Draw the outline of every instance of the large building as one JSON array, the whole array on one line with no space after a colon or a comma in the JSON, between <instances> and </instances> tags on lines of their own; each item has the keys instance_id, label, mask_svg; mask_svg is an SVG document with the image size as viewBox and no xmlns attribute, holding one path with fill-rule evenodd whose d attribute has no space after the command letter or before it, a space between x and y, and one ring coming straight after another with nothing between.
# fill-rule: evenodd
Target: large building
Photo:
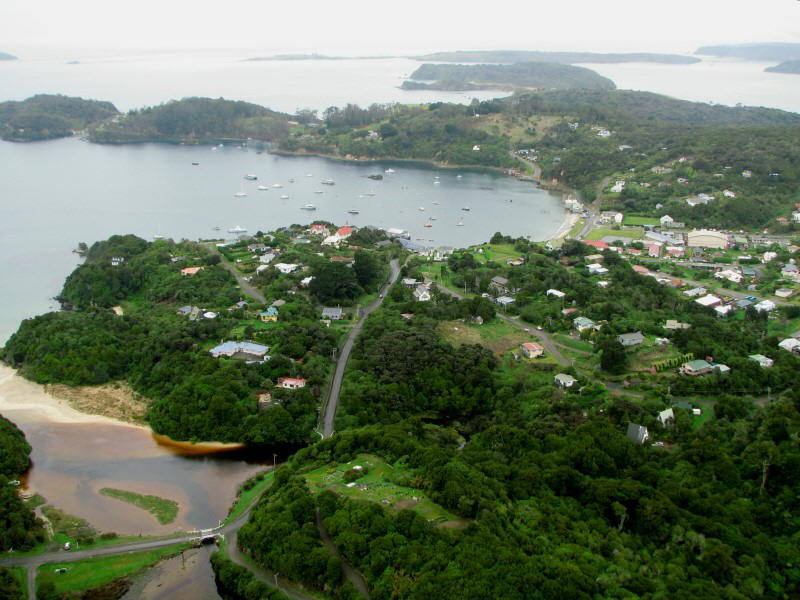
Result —
<instances>
[{"instance_id":1,"label":"large building","mask_svg":"<svg viewBox=\"0 0 800 600\"><path fill-rule=\"evenodd\" d=\"M710 230L701 229L690 231L687 235L687 246L692 247L709 248L726 249L728 246L728 235L722 232Z\"/></svg>"}]
</instances>

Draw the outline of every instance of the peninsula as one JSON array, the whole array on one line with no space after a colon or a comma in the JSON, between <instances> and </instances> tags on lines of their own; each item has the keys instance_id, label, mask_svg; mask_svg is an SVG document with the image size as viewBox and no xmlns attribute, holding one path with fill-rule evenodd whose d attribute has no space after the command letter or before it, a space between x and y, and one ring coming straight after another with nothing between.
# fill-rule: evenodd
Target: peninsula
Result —
<instances>
[{"instance_id":1,"label":"peninsula","mask_svg":"<svg viewBox=\"0 0 800 600\"><path fill-rule=\"evenodd\" d=\"M800 74L800 60L788 60L774 66L766 68L765 72L783 73L794 74Z\"/></svg>"},{"instance_id":2,"label":"peninsula","mask_svg":"<svg viewBox=\"0 0 800 600\"><path fill-rule=\"evenodd\" d=\"M587 68L555 63L537 62L522 62L510 65L484 64L477 65L424 64L411 74L412 81L407 81L402 84L402 89L433 89L456 90L527 88L542 89L570 89L574 88L604 90L613 90L616 86L612 81ZM435 81L436 83L421 83L425 81Z\"/></svg>"},{"instance_id":3,"label":"peninsula","mask_svg":"<svg viewBox=\"0 0 800 600\"><path fill-rule=\"evenodd\" d=\"M61 95L49 95L44 94L34 96L23 101L9 101L0 103L0 138L9 141L32 141L71 136L92 124L114 117L119 114L114 105L109 102L105 102Z\"/></svg>"}]
</instances>

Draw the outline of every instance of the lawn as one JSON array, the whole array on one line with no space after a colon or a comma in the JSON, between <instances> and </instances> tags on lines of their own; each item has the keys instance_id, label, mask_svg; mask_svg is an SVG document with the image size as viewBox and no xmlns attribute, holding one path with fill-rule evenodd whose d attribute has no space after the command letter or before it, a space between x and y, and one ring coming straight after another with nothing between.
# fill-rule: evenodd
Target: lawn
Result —
<instances>
[{"instance_id":1,"label":"lawn","mask_svg":"<svg viewBox=\"0 0 800 600\"><path fill-rule=\"evenodd\" d=\"M312 492L319 492L328 489L349 498L377 502L397 510L410 509L424 517L445 527L458 527L468 525L465 521L432 501L423 491L401 484L408 475L407 467L403 465L392 466L378 456L366 454L360 454L352 461L334 466L327 465L304 474ZM362 475L349 483L345 481L345 473L349 471L356 477L359 472L351 469L356 466L361 466Z\"/></svg>"},{"instance_id":2,"label":"lawn","mask_svg":"<svg viewBox=\"0 0 800 600\"><path fill-rule=\"evenodd\" d=\"M8 569L17 580L19 582L22 593L20 600L25 600L29 597L28 593L27 580L27 570L23 567L7 567Z\"/></svg>"},{"instance_id":3,"label":"lawn","mask_svg":"<svg viewBox=\"0 0 800 600\"><path fill-rule=\"evenodd\" d=\"M101 488L100 494L106 496L131 504L152 514L162 525L172 523L176 518L178 511L178 503L172 500L152 495L144 495L129 491L113 488Z\"/></svg>"},{"instance_id":4,"label":"lawn","mask_svg":"<svg viewBox=\"0 0 800 600\"><path fill-rule=\"evenodd\" d=\"M189 543L183 543L143 552L129 553L113 556L96 558L73 562L44 564L37 570L37 581L38 585L49 582L54 584L56 592L60 594L81 592L101 586L118 578L132 575L158 562L164 558L178 553L190 547ZM67 569L64 573L57 573L60 568Z\"/></svg>"},{"instance_id":5,"label":"lawn","mask_svg":"<svg viewBox=\"0 0 800 600\"><path fill-rule=\"evenodd\" d=\"M565 346L583 353L591 353L594 351L594 347L591 343L581 340L573 338L567 335L559 334L555 334L551 336L555 342L559 345Z\"/></svg>"},{"instance_id":6,"label":"lawn","mask_svg":"<svg viewBox=\"0 0 800 600\"><path fill-rule=\"evenodd\" d=\"M487 260L499 262L504 262L508 259L515 259L520 257L521 253L515 249L513 244L485 244L479 247L483 249L483 255Z\"/></svg>"},{"instance_id":7,"label":"lawn","mask_svg":"<svg viewBox=\"0 0 800 600\"><path fill-rule=\"evenodd\" d=\"M611 236L635 239L642 239L644 236L644 232L642 228L628 229L615 229L604 227L600 227L591 230L584 239L592 241L597 241L603 239L604 237Z\"/></svg>"},{"instance_id":8,"label":"lawn","mask_svg":"<svg viewBox=\"0 0 800 600\"><path fill-rule=\"evenodd\" d=\"M640 226L649 225L656 226L660 225L660 220L657 218L644 217L638 216L626 215L623 220L623 225L633 225Z\"/></svg>"}]
</instances>

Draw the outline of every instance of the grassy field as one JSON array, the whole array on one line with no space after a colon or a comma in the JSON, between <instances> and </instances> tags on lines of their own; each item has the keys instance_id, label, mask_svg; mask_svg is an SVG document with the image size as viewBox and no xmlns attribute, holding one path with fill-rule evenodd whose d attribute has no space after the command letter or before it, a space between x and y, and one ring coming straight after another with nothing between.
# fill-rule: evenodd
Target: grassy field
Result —
<instances>
[{"instance_id":1,"label":"grassy field","mask_svg":"<svg viewBox=\"0 0 800 600\"><path fill-rule=\"evenodd\" d=\"M587 235L585 239L592 241L596 241L608 236L613 236L634 239L642 239L644 236L644 232L642 228L630 229L618 229L620 230L604 227L600 227L591 230Z\"/></svg>"},{"instance_id":2,"label":"grassy field","mask_svg":"<svg viewBox=\"0 0 800 600\"><path fill-rule=\"evenodd\" d=\"M122 554L117 556L103 557L65 563L52 563L41 566L37 572L37 580L38 586L49 581L55 585L56 592L60 594L81 592L104 585L118 578L132 575L156 563L164 558L178 553L190 547L190 544L183 543L143 552ZM64 573L56 572L61 568L66 569Z\"/></svg>"},{"instance_id":3,"label":"grassy field","mask_svg":"<svg viewBox=\"0 0 800 600\"><path fill-rule=\"evenodd\" d=\"M634 216L626 215L623 220L623 225L635 225L640 226L649 225L656 226L660 225L660 220L657 218Z\"/></svg>"},{"instance_id":4,"label":"grassy field","mask_svg":"<svg viewBox=\"0 0 800 600\"><path fill-rule=\"evenodd\" d=\"M174 521L178 512L178 503L172 500L152 495L144 495L129 491L113 488L101 488L100 494L131 504L150 513L158 520L160 524L168 524Z\"/></svg>"},{"instance_id":5,"label":"grassy field","mask_svg":"<svg viewBox=\"0 0 800 600\"><path fill-rule=\"evenodd\" d=\"M479 344L487 348L497 355L501 355L509 350L517 348L521 343L533 340L532 336L511 325L499 319L495 319L482 325L471 325L458 321L450 321L440 323L438 330L442 338L453 345L474 344Z\"/></svg>"},{"instance_id":6,"label":"grassy field","mask_svg":"<svg viewBox=\"0 0 800 600\"><path fill-rule=\"evenodd\" d=\"M520 257L520 252L515 249L513 244L486 244L475 247L476 251L478 247L483 249L482 253L475 252L478 256L483 255L487 261L494 261L503 263L509 259L515 259Z\"/></svg>"},{"instance_id":7,"label":"grassy field","mask_svg":"<svg viewBox=\"0 0 800 600\"><path fill-rule=\"evenodd\" d=\"M786 319L782 317L775 319L770 319L768 322L768 331L770 335L775 335L781 337L781 338L790 336L793 333L800 330L800 318L796 319Z\"/></svg>"},{"instance_id":8,"label":"grassy field","mask_svg":"<svg viewBox=\"0 0 800 600\"><path fill-rule=\"evenodd\" d=\"M231 521L240 515L250 504L254 499L262 494L267 488L271 486L274 480L274 471L263 474L263 478L255 483L249 490L242 489L229 512L228 516L225 521L226 523Z\"/></svg>"},{"instance_id":9,"label":"grassy field","mask_svg":"<svg viewBox=\"0 0 800 600\"><path fill-rule=\"evenodd\" d=\"M581 340L575 339L567 335L559 334L555 334L551 336L557 344L585 353L591 353L594 351L594 347L591 343Z\"/></svg>"},{"instance_id":10,"label":"grassy field","mask_svg":"<svg viewBox=\"0 0 800 600\"><path fill-rule=\"evenodd\" d=\"M360 454L352 461L334 466L325 466L304 474L313 493L329 489L348 498L377 502L397 510L410 509L424 517L445 527L457 527L466 526L466 522L434 502L420 490L402 484L403 479L407 476L407 469L403 465L392 466L376 455ZM360 465L366 473L349 484L345 480L345 473Z\"/></svg>"}]
</instances>

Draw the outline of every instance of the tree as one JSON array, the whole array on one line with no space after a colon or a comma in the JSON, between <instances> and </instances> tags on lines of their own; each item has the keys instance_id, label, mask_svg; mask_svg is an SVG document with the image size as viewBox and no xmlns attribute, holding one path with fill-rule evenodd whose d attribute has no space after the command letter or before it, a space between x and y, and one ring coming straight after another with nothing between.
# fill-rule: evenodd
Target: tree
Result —
<instances>
[{"instance_id":1,"label":"tree","mask_svg":"<svg viewBox=\"0 0 800 600\"><path fill-rule=\"evenodd\" d=\"M360 250L355 253L353 266L358 282L364 289L370 289L372 285L380 280L381 272L381 266L377 256L372 252L364 250Z\"/></svg>"},{"instance_id":2,"label":"tree","mask_svg":"<svg viewBox=\"0 0 800 600\"><path fill-rule=\"evenodd\" d=\"M601 353L600 364L602 369L613 374L619 374L625 372L627 365L627 355L624 346L617 340L613 338L607 338L599 344Z\"/></svg>"},{"instance_id":3,"label":"tree","mask_svg":"<svg viewBox=\"0 0 800 600\"><path fill-rule=\"evenodd\" d=\"M353 269L341 263L333 263L327 262L316 268L313 273L314 278L309 285L310 291L323 303L339 302L350 303L360 295L361 290L356 279L356 273Z\"/></svg>"}]
</instances>

